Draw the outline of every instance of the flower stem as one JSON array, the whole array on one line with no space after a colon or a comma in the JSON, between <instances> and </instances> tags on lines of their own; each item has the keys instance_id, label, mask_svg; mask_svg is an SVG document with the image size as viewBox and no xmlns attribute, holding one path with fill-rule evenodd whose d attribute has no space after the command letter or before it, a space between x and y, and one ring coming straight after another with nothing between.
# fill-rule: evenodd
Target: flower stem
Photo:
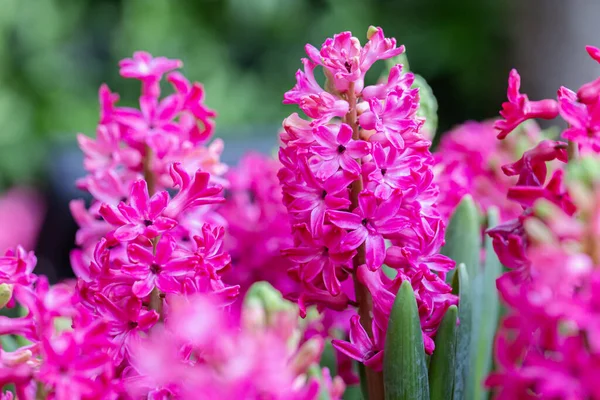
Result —
<instances>
[{"instance_id":1,"label":"flower stem","mask_svg":"<svg viewBox=\"0 0 600 400\"><path fill-rule=\"evenodd\" d=\"M147 184L149 196L154 195L156 186L155 177L151 168L153 153L149 146L145 145L145 155L143 159L143 170L144 178ZM150 295L150 309L155 310L159 315L161 321L163 318L162 312L163 304L160 292L155 286ZM153 247L153 255L156 255L156 248L159 238L155 238L151 240Z\"/></svg>"},{"instance_id":2,"label":"flower stem","mask_svg":"<svg viewBox=\"0 0 600 400\"><path fill-rule=\"evenodd\" d=\"M578 158L579 154L578 144L570 140L568 142L567 152L568 154L568 161L570 162L575 160Z\"/></svg>"},{"instance_id":3,"label":"flower stem","mask_svg":"<svg viewBox=\"0 0 600 400\"><path fill-rule=\"evenodd\" d=\"M357 275L358 267L366 263L365 254L365 244L363 243L358 247L356 256L353 259L353 277L356 299L361 324L369 336L373 338L371 313L372 307L372 299L371 295L365 286L359 282ZM383 374L366 367L365 369L367 381L368 400L384 400ZM360 134L357 121L356 98L354 83L352 82L349 86L347 94L347 100L349 103L349 110L343 121L352 127L354 140L360 140ZM358 197L363 188L362 176L352 183L350 197L352 211L358 207ZM359 158L358 162L360 165L361 161Z\"/></svg>"}]
</instances>

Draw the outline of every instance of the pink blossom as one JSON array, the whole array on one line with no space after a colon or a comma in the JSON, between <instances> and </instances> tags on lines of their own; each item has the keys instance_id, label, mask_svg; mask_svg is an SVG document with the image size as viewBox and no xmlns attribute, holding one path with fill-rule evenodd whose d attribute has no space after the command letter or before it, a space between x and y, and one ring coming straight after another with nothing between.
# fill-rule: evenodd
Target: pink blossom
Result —
<instances>
[{"instance_id":1,"label":"pink blossom","mask_svg":"<svg viewBox=\"0 0 600 400\"><path fill-rule=\"evenodd\" d=\"M216 112L210 109L203 104L204 98L204 88L201 84L196 82L192 84L179 72L174 72L167 75L167 80L172 83L176 90L182 97L183 101L181 105L184 111L180 114L180 128L184 128L187 138L191 143L196 144L205 142L214 132L214 117L216 117ZM198 125L197 121L201 122Z\"/></svg>"},{"instance_id":2,"label":"pink blossom","mask_svg":"<svg viewBox=\"0 0 600 400\"><path fill-rule=\"evenodd\" d=\"M361 169L356 159L367 155L369 151L368 144L363 141L352 140L352 128L346 124L342 124L337 127L337 134L333 132L331 127L321 126L315 129L314 133L315 139L319 145L311 149L324 160L319 165L319 167L315 174L319 179L325 180L331 177L340 168L356 177L360 174Z\"/></svg>"},{"instance_id":3,"label":"pink blossom","mask_svg":"<svg viewBox=\"0 0 600 400\"><path fill-rule=\"evenodd\" d=\"M567 144L563 142L547 140L543 140L532 149L524 152L522 157L516 162L511 164L503 165L502 170L506 175L511 176L518 175L519 179L516 185L523 186L541 186L546 179L547 170L546 163L555 159L565 163L567 162Z\"/></svg>"},{"instance_id":4,"label":"pink blossom","mask_svg":"<svg viewBox=\"0 0 600 400\"><path fill-rule=\"evenodd\" d=\"M508 101L502 104L502 110L500 113L504 119L496 122L494 126L498 131L498 139L503 139L520 124L525 121L532 118L553 119L558 115L558 105L556 101L549 99L538 101L529 101L527 95L520 93L520 76L516 69L512 69L509 76L507 93Z\"/></svg>"},{"instance_id":5,"label":"pink blossom","mask_svg":"<svg viewBox=\"0 0 600 400\"><path fill-rule=\"evenodd\" d=\"M32 273L37 263L37 259L33 252L27 252L20 246L18 246L13 249L6 250L4 256L0 257L0 283L28 285L35 281L35 277Z\"/></svg>"},{"instance_id":6,"label":"pink blossom","mask_svg":"<svg viewBox=\"0 0 600 400\"><path fill-rule=\"evenodd\" d=\"M398 149L403 149L405 145L403 135L411 131L418 130L423 121L416 118L416 112L418 108L418 89L403 90L397 90L389 94L384 102L376 98L369 100L370 111L365 112L360 116L359 121L362 128L369 129L374 129L376 132L384 134L393 146Z\"/></svg>"},{"instance_id":7,"label":"pink blossom","mask_svg":"<svg viewBox=\"0 0 600 400\"><path fill-rule=\"evenodd\" d=\"M103 293L98 294L97 311L108 324L109 332L112 342L118 345L120 354L127 354L131 345L131 342L137 338L140 332L148 332L150 328L154 326L159 319L159 315L156 311L143 309L141 301L134 297L127 298L119 305L108 299Z\"/></svg>"},{"instance_id":8,"label":"pink blossom","mask_svg":"<svg viewBox=\"0 0 600 400\"><path fill-rule=\"evenodd\" d=\"M385 247L384 238L385 234L391 234L406 228L409 224L405 219L396 215L402 203L401 193L395 192L387 200L378 202L374 194L368 192L359 194L359 206L352 213L330 210L327 215L331 223L343 229L352 230L349 234L344 237L341 243L342 249L353 250L365 242L367 266L373 270L378 269L383 263L385 256Z\"/></svg>"},{"instance_id":9,"label":"pink blossom","mask_svg":"<svg viewBox=\"0 0 600 400\"><path fill-rule=\"evenodd\" d=\"M138 51L133 54L133 58L121 60L119 64L120 70L120 75L125 78L134 78L142 81L143 94L152 96L156 96L160 92L159 83L165 73L175 69L181 68L183 64L180 60L173 60L163 57L153 58L149 53L142 51Z\"/></svg>"},{"instance_id":10,"label":"pink blossom","mask_svg":"<svg viewBox=\"0 0 600 400\"><path fill-rule=\"evenodd\" d=\"M600 105L596 102L587 104L578 102L575 93L566 88L561 87L558 92L558 98L560 115L570 126L562 133L562 137L577 143L583 148L589 148L595 152L600 151L600 137L598 133L600 132Z\"/></svg>"},{"instance_id":11,"label":"pink blossom","mask_svg":"<svg viewBox=\"0 0 600 400\"><path fill-rule=\"evenodd\" d=\"M302 97L300 101L299 106L306 115L319 121L327 121L335 117L342 117L349 111L349 104L344 100L338 99L334 96L326 92L322 92L318 94L310 94Z\"/></svg>"},{"instance_id":12,"label":"pink blossom","mask_svg":"<svg viewBox=\"0 0 600 400\"><path fill-rule=\"evenodd\" d=\"M129 244L127 250L131 264L126 264L121 267L124 273L135 278L136 280L132 287L132 291L137 297L142 298L146 297L156 287L163 292L168 293L175 293L181 288L177 278L193 273L195 262L192 256L182 256L174 259L173 254L176 244L173 238L164 234L156 244L156 251L155 255L150 248L133 243Z\"/></svg>"},{"instance_id":13,"label":"pink blossom","mask_svg":"<svg viewBox=\"0 0 600 400\"><path fill-rule=\"evenodd\" d=\"M334 296L340 295L341 285L337 275L346 275L341 268L349 265L356 252L352 250L341 250L340 245L341 241L344 236L344 231L330 226L326 226L323 237L318 239L312 238L309 230L305 227L299 230L297 234L303 236L302 245L292 248L284 250L284 254L288 256L290 260L303 266L300 278L306 282L310 282L316 279L321 280L327 290Z\"/></svg>"},{"instance_id":14,"label":"pink blossom","mask_svg":"<svg viewBox=\"0 0 600 400\"><path fill-rule=\"evenodd\" d=\"M361 362L367 366L381 372L383 361L383 347L384 337L379 336L375 336L375 339L371 339L359 321L359 315L354 315L350 321L350 342L338 340L333 340L332 343L336 349L352 358Z\"/></svg>"},{"instance_id":15,"label":"pink blossom","mask_svg":"<svg viewBox=\"0 0 600 400\"><path fill-rule=\"evenodd\" d=\"M147 183L143 180L138 180L132 186L130 200L132 204L126 204L122 202L116 207L105 203L100 209L100 213L105 220L112 225L120 227L113 233L116 239L122 241L127 241L132 240L141 235L151 239L171 229L176 225L176 221L170 218L162 216L168 202L168 193L165 191L158 192L150 198L148 192Z\"/></svg>"},{"instance_id":16,"label":"pink blossom","mask_svg":"<svg viewBox=\"0 0 600 400\"><path fill-rule=\"evenodd\" d=\"M225 200L217 195L222 191L222 187L218 185L209 185L210 174L199 170L191 177L178 162L171 166L170 173L175 187L179 188L179 191L169 203L164 212L166 216L174 218L185 210L202 205L209 204L216 204Z\"/></svg>"},{"instance_id":17,"label":"pink blossom","mask_svg":"<svg viewBox=\"0 0 600 400\"><path fill-rule=\"evenodd\" d=\"M344 355L381 370L382 350L389 314L380 302L395 298L394 286L403 279L410 279L421 302L424 341L429 352L433 351L433 337L445 311L456 299L441 277L453 264L437 254L443 238L444 225L436 207L438 189L433 180L433 158L429 151L430 142L419 132L425 120L417 116L419 105L419 88L411 88L415 76L403 73L400 65L392 67L386 80L363 90L365 74L375 61L395 57L405 50L391 38L385 38L381 29L370 27L365 47L350 32L344 32L326 40L319 51L309 44L305 48L311 61L304 60L304 70L297 73L297 84L284 96L284 104L298 104L309 119L305 120L294 114L284 120L279 153L281 168L278 175L283 191L283 203L288 211L294 244L284 252L293 265L287 271L299 287L286 296L298 302L301 316L306 316L306 307L316 305L319 310L341 311L355 305L351 275L358 279L367 267L381 275L381 266L389 253L384 240L389 239L404 258L393 266L399 277L393 284L385 280L370 280L367 288L373 299L373 314L361 321L354 317L350 342L335 342ZM316 65L322 66L328 83L324 89L313 79ZM366 257L366 266L356 268L356 261ZM373 326L371 336L360 323ZM357 199L357 206L351 207L351 199Z\"/></svg>"}]
</instances>

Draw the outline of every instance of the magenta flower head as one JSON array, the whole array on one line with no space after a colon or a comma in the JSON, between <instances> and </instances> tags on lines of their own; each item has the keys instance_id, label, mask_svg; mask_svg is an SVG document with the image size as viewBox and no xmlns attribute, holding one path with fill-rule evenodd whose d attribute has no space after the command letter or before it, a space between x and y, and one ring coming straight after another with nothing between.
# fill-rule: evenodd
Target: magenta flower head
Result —
<instances>
[{"instance_id":1,"label":"magenta flower head","mask_svg":"<svg viewBox=\"0 0 600 400\"><path fill-rule=\"evenodd\" d=\"M517 158L521 156L523 147L533 146L544 138L542 132L534 121L529 121L519 126L518 131L501 141L497 140L492 121L476 122L469 121L444 134L435 154L436 161L434 178L439 187L438 207L443 216L448 219L465 194L470 194L475 202L482 211L487 212L492 206L498 208L502 222L518 217L522 212L522 207L506 198L506 191L515 184L518 178L513 175L520 175L515 170L506 176L499 168L513 162ZM542 168L539 163L536 168Z\"/></svg>"},{"instance_id":2,"label":"magenta flower head","mask_svg":"<svg viewBox=\"0 0 600 400\"><path fill-rule=\"evenodd\" d=\"M502 104L502 109L500 113L503 119L496 122L494 126L498 131L498 139L503 139L521 123L529 119L537 118L548 119L554 119L558 114L558 105L556 101L551 99L547 99L539 101L530 101L526 95L520 93L520 76L514 68L510 73L508 83L509 83L507 93L508 101Z\"/></svg>"},{"instance_id":3,"label":"magenta flower head","mask_svg":"<svg viewBox=\"0 0 600 400\"><path fill-rule=\"evenodd\" d=\"M283 192L283 202L288 211L294 244L283 252L294 265L289 269L290 276L298 282L299 289L288 296L298 302L301 314L305 315L307 306L340 311L358 305L358 314L344 324L350 325L350 341L335 341L338 351L380 371L390 305L402 280L411 280L423 313L422 324L427 352L433 352L433 337L444 312L456 299L449 286L432 271L439 271L442 276L455 265L452 261L438 254L444 235L444 225L435 204L438 190L433 181L433 158L429 150L430 143L420 132L425 120L417 115L420 100L418 87L413 89L414 75L403 72L401 65L392 67L381 83L364 88L364 76L376 61L392 58L404 52L404 47L396 45L395 39L386 38L381 28L370 27L365 46L349 32L343 32L325 41L320 50L310 45L305 46L310 60L303 60L304 70L296 74L297 83L284 97L284 104L297 104L308 119L293 114L284 120L279 157L282 165L278 175ZM383 274L382 267L391 250L396 256L393 266L397 279L366 279L367 271L376 276ZM328 81L325 90L316 81L313 70L320 65Z\"/></svg>"},{"instance_id":4,"label":"magenta flower head","mask_svg":"<svg viewBox=\"0 0 600 400\"><path fill-rule=\"evenodd\" d=\"M297 284L288 276L287 271L292 263L280 252L292 246L293 242L288 214L284 205L277 175L280 165L279 161L263 154L250 152L242 158L237 166L229 170L227 175L229 186L226 191L226 201L218 209L219 214L226 220L227 227L224 240L224 246L231 255L232 268L224 275L225 281L234 284L239 284L244 292L253 282L266 281L283 293L295 292Z\"/></svg>"},{"instance_id":5,"label":"magenta flower head","mask_svg":"<svg viewBox=\"0 0 600 400\"><path fill-rule=\"evenodd\" d=\"M177 222L170 218L162 216L168 202L169 196L166 191L162 191L155 194L150 199L147 184L144 180L140 180L133 183L130 198L130 204L120 203L117 207L105 204L100 208L100 213L107 222L114 226L120 227L113 233L116 240L123 241L129 241L134 239L141 235L151 239L173 228Z\"/></svg>"},{"instance_id":6,"label":"magenta flower head","mask_svg":"<svg viewBox=\"0 0 600 400\"><path fill-rule=\"evenodd\" d=\"M524 153L521 159L502 168L505 174L518 177L516 185L508 190L508 198L523 207L522 215L487 231L493 239L494 248L501 262L511 269L496 281L498 291L508 310L500 325L495 344L497 369L488 376L486 384L494 389L500 399L525 398L597 398L600 394L593 378L599 373L597 332L598 278L598 203L600 199L598 173L598 92L600 78L584 85L576 92L563 87L558 90L558 111L569 127L560 135L570 143L546 140ZM588 54L596 61L600 60L598 49L588 46Z\"/></svg>"},{"instance_id":7,"label":"magenta flower head","mask_svg":"<svg viewBox=\"0 0 600 400\"><path fill-rule=\"evenodd\" d=\"M27 252L20 246L18 246L14 249L10 249L6 251L4 256L0 257L0 284L6 283L11 284L29 285L35 281L35 275L32 274L37 262L37 259L33 252Z\"/></svg>"}]
</instances>

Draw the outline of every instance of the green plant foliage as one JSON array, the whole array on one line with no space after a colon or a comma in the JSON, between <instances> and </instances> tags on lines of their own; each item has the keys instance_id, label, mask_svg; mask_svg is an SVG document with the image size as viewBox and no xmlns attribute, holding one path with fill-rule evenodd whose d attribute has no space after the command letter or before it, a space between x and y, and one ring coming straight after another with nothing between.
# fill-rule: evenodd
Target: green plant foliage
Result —
<instances>
[{"instance_id":1,"label":"green plant foliage","mask_svg":"<svg viewBox=\"0 0 600 400\"><path fill-rule=\"evenodd\" d=\"M428 376L423 341L417 305L413 290L409 281L403 281L395 300L389 321L384 354L384 365L383 374L386 400L429 400L429 393Z\"/></svg>"}]
</instances>

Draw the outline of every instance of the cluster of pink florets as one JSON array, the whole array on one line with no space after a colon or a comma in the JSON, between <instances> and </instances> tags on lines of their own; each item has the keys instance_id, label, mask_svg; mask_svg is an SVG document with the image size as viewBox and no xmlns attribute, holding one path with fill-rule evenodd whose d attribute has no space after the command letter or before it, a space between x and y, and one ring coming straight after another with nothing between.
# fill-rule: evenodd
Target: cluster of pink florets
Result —
<instances>
[{"instance_id":1,"label":"cluster of pink florets","mask_svg":"<svg viewBox=\"0 0 600 400\"><path fill-rule=\"evenodd\" d=\"M231 257L225 249L225 223L236 218L235 207L242 204L243 178L233 180L230 204L224 205L223 189L226 167L219 160L223 142L215 141L207 145L213 130L215 113L204 105L202 85L188 82L179 72L171 72L183 63L139 52L121 62L121 76L141 80L140 109L115 106L119 97L103 85L100 90L101 113L95 140L79 135L87 176L78 181L78 187L91 193L94 198L87 209L83 200L72 201L71 210L80 227L75 240L79 248L72 253L72 264L77 277L76 284L49 285L46 279L32 274L37 258L19 247L0 257L0 305L12 307L18 304L24 316L16 318L0 317L0 334L28 342L10 352L0 350L0 385L13 384L18 399L155 399L240 398L247 395L277 399L313 399L326 392L331 399L339 399L345 387L342 381L319 369L318 378L308 372L320 358L323 347L322 336L300 343L304 332L298 332L297 311L271 315L267 325L261 307L252 307L236 313L229 312L231 303L238 298L240 286L223 283L223 274L231 267ZM281 213L268 207L278 202L276 189L264 184L253 189L264 209L250 212L251 204L244 204L250 220L268 225L265 213L272 213L270 219L279 218ZM260 263L269 263L282 246L273 232L274 243ZM161 99L160 82L165 74L175 90ZM235 235L244 240L239 233L248 221L237 220ZM243 254L242 267L250 263L247 248L235 254ZM275 174L264 171L272 183ZM1 398L12 399L9 391ZM291 236L281 233L283 242ZM245 287L252 282L239 280ZM255 237L256 244L266 245Z\"/></svg>"},{"instance_id":2,"label":"cluster of pink florets","mask_svg":"<svg viewBox=\"0 0 600 400\"><path fill-rule=\"evenodd\" d=\"M509 307L509 314L503 319L496 341L496 353L499 369L488 378L487 384L498 388L499 399L528 398L598 398L600 394L595 379L600 373L600 348L598 344L598 291L600 279L598 268L598 185L597 174L597 161L584 165L597 157L600 134L600 115L596 111L600 102L600 79L585 85L576 93L562 86L558 92L558 100L529 101L526 95L519 93L519 75L514 69L509 77L508 102L503 104L502 119L496 123L500 138L506 137L516 125L530 118L553 118L559 115L570 125L560 136L570 142L545 140L523 154L520 160L502 167L504 174L518 177L517 184L508 190L508 198L522 206L522 215L490 230L496 252L503 264L511 270L498 279L497 286L501 297ZM598 49L587 47L588 52L595 60L600 61ZM577 155L590 158L581 165ZM581 167L585 173L574 174ZM581 178L587 174L590 183ZM554 159L554 167L548 167Z\"/></svg>"},{"instance_id":3,"label":"cluster of pink florets","mask_svg":"<svg viewBox=\"0 0 600 400\"><path fill-rule=\"evenodd\" d=\"M522 208L516 203L506 198L506 193L517 181L517 177L505 175L500 168L520 156L524 148L529 148L542 140L543 134L535 122L530 121L519 126L520 132L509 136L503 141L496 140L497 131L493 128L493 122L479 122L469 121L444 134L435 152L434 182L439 186L440 193L437 203L439 211L447 221L465 194L470 194L483 213L487 213L488 209L493 206L499 210L501 222L512 219L521 214Z\"/></svg>"},{"instance_id":4,"label":"cluster of pink florets","mask_svg":"<svg viewBox=\"0 0 600 400\"><path fill-rule=\"evenodd\" d=\"M335 348L376 369L381 369L385 333L394 298L402 281L409 280L415 291L421 317L425 347L429 354L433 351L433 336L446 309L457 301L444 279L455 263L437 253L444 241L444 224L434 205L438 192L433 182L433 158L429 151L430 142L419 133L424 120L416 115L419 105L419 90L412 87L414 75L402 72L401 64L392 68L386 82L364 87L364 75L376 61L391 58L404 52L403 46L397 47L394 39L385 38L381 28L370 28L365 47L347 31L326 40L320 50L307 44L308 59L303 59L304 69L296 72L297 85L285 94L284 104L297 104L309 119L304 119L294 113L284 121L279 156L282 166L279 175L294 234L294 246L285 252L295 264L290 273L301 285L297 298L302 312L310 304L335 310L343 310L355 303L350 276L354 275L360 284L365 286L373 299L372 335L367 334L357 315L351 319L350 342L334 341ZM322 67L327 81L324 89L316 80L313 72L318 65ZM394 278L389 278L382 268L384 263L394 270Z\"/></svg>"}]
</instances>

